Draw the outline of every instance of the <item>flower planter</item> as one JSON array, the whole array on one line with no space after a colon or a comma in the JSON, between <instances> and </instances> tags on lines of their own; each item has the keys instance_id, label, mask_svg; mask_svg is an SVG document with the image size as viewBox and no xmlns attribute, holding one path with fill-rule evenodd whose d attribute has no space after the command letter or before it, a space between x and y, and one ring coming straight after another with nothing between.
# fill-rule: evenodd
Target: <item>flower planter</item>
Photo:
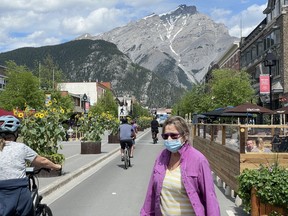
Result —
<instances>
[{"instance_id":1,"label":"flower planter","mask_svg":"<svg viewBox=\"0 0 288 216\"><path fill-rule=\"evenodd\" d=\"M268 215L272 212L275 211L283 215L287 215L287 210L284 209L286 208L270 205L272 204L265 203L261 203L260 198L259 199L256 195L256 189L254 188L252 188L251 193L251 216L261 216Z\"/></svg>"},{"instance_id":2,"label":"flower planter","mask_svg":"<svg viewBox=\"0 0 288 216\"><path fill-rule=\"evenodd\" d=\"M101 152L101 141L93 141L95 142L89 141L82 141L81 144L81 154L100 154Z\"/></svg>"},{"instance_id":3,"label":"flower planter","mask_svg":"<svg viewBox=\"0 0 288 216\"><path fill-rule=\"evenodd\" d=\"M120 143L119 137L118 133L117 135L113 135L112 134L108 135L108 143Z\"/></svg>"},{"instance_id":4,"label":"flower planter","mask_svg":"<svg viewBox=\"0 0 288 216\"><path fill-rule=\"evenodd\" d=\"M138 127L138 131L144 131L144 128L142 127Z\"/></svg>"}]
</instances>

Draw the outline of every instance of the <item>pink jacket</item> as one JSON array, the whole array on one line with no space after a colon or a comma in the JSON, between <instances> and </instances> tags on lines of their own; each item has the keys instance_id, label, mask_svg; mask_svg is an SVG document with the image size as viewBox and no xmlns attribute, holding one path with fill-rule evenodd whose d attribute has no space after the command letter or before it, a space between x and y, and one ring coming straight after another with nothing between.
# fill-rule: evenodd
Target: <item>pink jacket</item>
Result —
<instances>
[{"instance_id":1,"label":"pink jacket","mask_svg":"<svg viewBox=\"0 0 288 216\"><path fill-rule=\"evenodd\" d=\"M181 154L180 160L180 164L182 179L185 188L196 215L197 216L220 216L220 210L217 198L215 192L214 185L210 168L209 164L207 160L204 155L194 148L188 143L185 143L178 152ZM171 153L165 149L160 154L157 158L154 165L153 172L150 179L146 196L145 201L140 213L141 216L161 216L160 203L160 195L164 178Z\"/></svg>"}]
</instances>

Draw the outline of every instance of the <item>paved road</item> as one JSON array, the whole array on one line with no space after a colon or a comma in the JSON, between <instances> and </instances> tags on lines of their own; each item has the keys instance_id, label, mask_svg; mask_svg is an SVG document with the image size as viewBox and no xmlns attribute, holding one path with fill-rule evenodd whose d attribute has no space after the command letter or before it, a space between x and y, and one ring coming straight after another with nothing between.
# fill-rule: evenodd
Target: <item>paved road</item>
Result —
<instances>
[{"instance_id":1,"label":"paved road","mask_svg":"<svg viewBox=\"0 0 288 216\"><path fill-rule=\"evenodd\" d=\"M115 215L131 216L138 215L144 199L148 182L151 172L152 166L157 155L163 147L162 141L155 145L152 144L150 131L147 130L138 135L137 146L132 164L133 168L126 170L123 169L123 162L120 161L118 144L106 144L103 139L102 153L97 155L79 155L80 149L79 142L71 142L63 143L64 147L63 151L66 156L66 162L64 167L65 175L60 177L48 178L40 178L40 186L46 194L44 200L52 209L55 215L59 216L64 215L102 215L106 216ZM234 199L225 195L223 189L215 186L217 196L221 207L221 215L226 215L230 216L237 215L245 215L241 209L236 207L234 203ZM80 175L75 175L75 173L83 173ZM62 180L66 178L66 181Z\"/></svg>"}]
</instances>

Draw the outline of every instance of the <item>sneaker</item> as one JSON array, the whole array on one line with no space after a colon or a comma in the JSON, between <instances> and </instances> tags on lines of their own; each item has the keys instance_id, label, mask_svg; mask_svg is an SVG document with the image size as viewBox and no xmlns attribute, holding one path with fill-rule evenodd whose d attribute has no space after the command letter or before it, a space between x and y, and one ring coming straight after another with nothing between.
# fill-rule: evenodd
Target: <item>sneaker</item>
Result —
<instances>
[{"instance_id":1,"label":"sneaker","mask_svg":"<svg viewBox=\"0 0 288 216\"><path fill-rule=\"evenodd\" d=\"M121 159L121 161L124 161L124 156L122 156Z\"/></svg>"}]
</instances>

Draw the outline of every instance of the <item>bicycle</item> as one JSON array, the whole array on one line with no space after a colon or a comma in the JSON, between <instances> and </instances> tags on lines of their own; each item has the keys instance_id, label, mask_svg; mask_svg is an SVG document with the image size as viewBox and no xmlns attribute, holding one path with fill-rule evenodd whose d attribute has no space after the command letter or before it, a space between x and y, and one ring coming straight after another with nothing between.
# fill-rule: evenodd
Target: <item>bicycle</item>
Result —
<instances>
[{"instance_id":1,"label":"bicycle","mask_svg":"<svg viewBox=\"0 0 288 216\"><path fill-rule=\"evenodd\" d=\"M31 196L33 201L34 215L37 216L53 216L52 211L47 205L48 204L42 204L41 202L43 198L38 192L38 185L39 183L37 178L36 175L37 174L42 170L44 170L50 172L50 169L44 168L36 169L33 167L27 167L26 170L26 174L28 178L28 185L29 189L31 192ZM36 182L37 179L37 184Z\"/></svg>"},{"instance_id":2,"label":"bicycle","mask_svg":"<svg viewBox=\"0 0 288 216\"><path fill-rule=\"evenodd\" d=\"M129 168L127 167L131 167L130 152L130 148L127 142L125 143L124 156L124 168L127 169Z\"/></svg>"}]
</instances>

